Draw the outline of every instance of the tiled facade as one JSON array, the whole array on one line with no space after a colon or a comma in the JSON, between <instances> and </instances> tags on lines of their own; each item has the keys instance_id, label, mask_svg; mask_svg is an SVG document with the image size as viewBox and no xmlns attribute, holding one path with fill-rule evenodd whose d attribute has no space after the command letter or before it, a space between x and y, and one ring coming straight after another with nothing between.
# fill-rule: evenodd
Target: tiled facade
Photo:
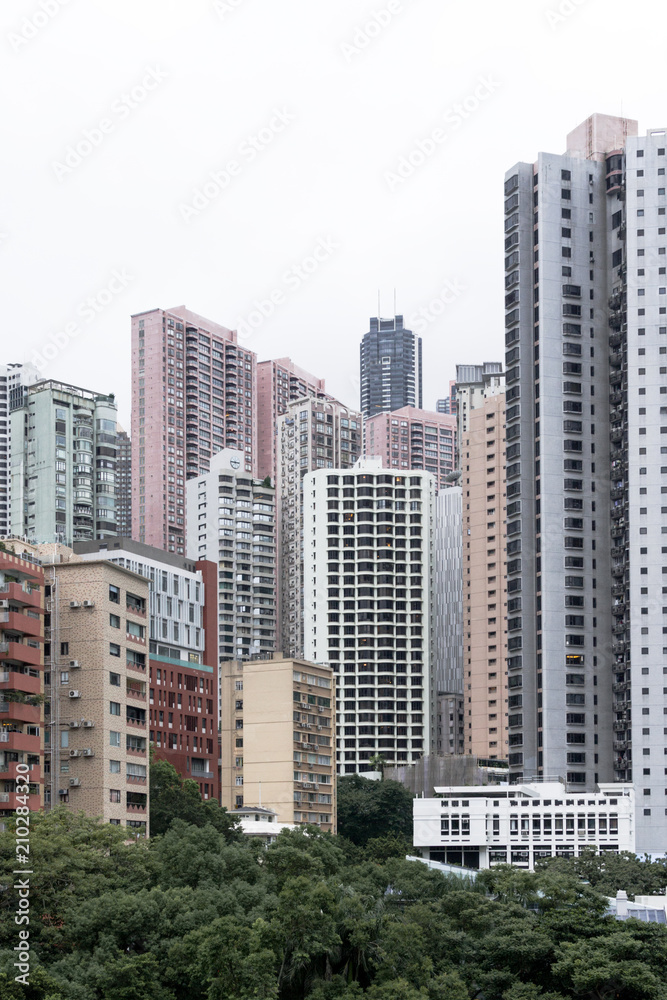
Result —
<instances>
[{"instance_id":1,"label":"tiled facade","mask_svg":"<svg viewBox=\"0 0 667 1000\"><path fill-rule=\"evenodd\" d=\"M467 427L461 439L461 477L463 500L463 673L466 723L465 752L485 758L507 758L507 620L516 614L516 599L508 603L506 573L505 421L505 398L503 393L482 398L468 415Z\"/></svg>"},{"instance_id":2,"label":"tiled facade","mask_svg":"<svg viewBox=\"0 0 667 1000\"><path fill-rule=\"evenodd\" d=\"M237 334L180 306L169 310L154 310L132 316L132 466L133 472L132 517L133 533L138 540L183 556L186 550L185 487L187 480L208 472L211 456L226 447L242 451L245 471L255 475L257 442L256 399L256 355L238 345Z\"/></svg>"},{"instance_id":3,"label":"tiled facade","mask_svg":"<svg viewBox=\"0 0 667 1000\"><path fill-rule=\"evenodd\" d=\"M422 395L422 340L403 326L403 315L396 315L392 319L370 318L370 330L364 335L360 348L360 408L366 418L374 416L380 412L396 410L406 406L421 408L423 404Z\"/></svg>"},{"instance_id":4,"label":"tiled facade","mask_svg":"<svg viewBox=\"0 0 667 1000\"><path fill-rule=\"evenodd\" d=\"M386 413L381 413L364 421L364 454L369 457L381 457L384 467L403 470L412 469L424 469L433 475L439 488L446 488L450 483L455 466L457 421L455 415L421 410L410 406Z\"/></svg>"},{"instance_id":5,"label":"tiled facade","mask_svg":"<svg viewBox=\"0 0 667 1000\"><path fill-rule=\"evenodd\" d=\"M76 559L45 564L46 598L47 603L46 690L50 705L46 759L50 775L46 798L47 806L59 804L129 829L133 835L146 836L148 820L148 731L147 708L149 584L145 578L105 560L83 562Z\"/></svg>"},{"instance_id":6,"label":"tiled facade","mask_svg":"<svg viewBox=\"0 0 667 1000\"><path fill-rule=\"evenodd\" d=\"M44 767L43 649L44 631L44 574L40 565L29 555L22 557L7 551L0 551L0 828L4 817L11 815L19 804L33 810L43 807ZM25 782L29 783L29 792L25 793ZM15 786L18 778L20 782L20 790Z\"/></svg>"}]
</instances>

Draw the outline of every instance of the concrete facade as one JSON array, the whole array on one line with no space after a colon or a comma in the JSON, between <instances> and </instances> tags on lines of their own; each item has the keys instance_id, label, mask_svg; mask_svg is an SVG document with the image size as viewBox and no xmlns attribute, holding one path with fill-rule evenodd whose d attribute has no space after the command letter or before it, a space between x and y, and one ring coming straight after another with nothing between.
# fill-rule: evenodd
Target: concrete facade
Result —
<instances>
[{"instance_id":1,"label":"concrete facade","mask_svg":"<svg viewBox=\"0 0 667 1000\"><path fill-rule=\"evenodd\" d=\"M508 503L521 503L507 529L522 549L508 560L508 596L522 596L520 626L509 637L508 669L523 703L509 717L510 764L515 781L534 774L560 774L591 789L602 780L634 781L637 805L637 849L655 854L664 851L665 781L662 754L665 726L663 606L665 505L663 424L667 312L661 296L665 295L665 166L667 141L662 128L637 137L635 121L594 115L570 134L567 155L540 154L536 164L518 164L505 175ZM519 426L518 439L508 439L512 427Z\"/></svg>"},{"instance_id":2,"label":"concrete facade","mask_svg":"<svg viewBox=\"0 0 667 1000\"><path fill-rule=\"evenodd\" d=\"M435 500L435 549L434 553L435 571L435 628L434 651L436 685L437 691L462 696L463 692L463 600L462 577L462 491L460 487L451 487L438 493ZM437 751L449 752L449 738Z\"/></svg>"},{"instance_id":3,"label":"concrete facade","mask_svg":"<svg viewBox=\"0 0 667 1000\"><path fill-rule=\"evenodd\" d=\"M27 386L39 380L40 376L39 371L31 364L12 363L0 366L0 538L10 534L12 530L11 499L12 433L11 413L15 409L23 406Z\"/></svg>"},{"instance_id":4,"label":"concrete facade","mask_svg":"<svg viewBox=\"0 0 667 1000\"><path fill-rule=\"evenodd\" d=\"M154 309L132 317L132 459L133 476L132 515L133 533L139 541L185 556L186 549L185 481L209 472L211 456L226 447L242 451L245 471L254 475L256 464L256 355L239 346L236 333L181 306L168 310Z\"/></svg>"},{"instance_id":5,"label":"concrete facade","mask_svg":"<svg viewBox=\"0 0 667 1000\"><path fill-rule=\"evenodd\" d=\"M279 823L312 823L329 832L336 833L335 772L335 677L329 667L278 655L271 659L223 663L222 681L223 703L221 738L222 805L230 809L257 805L275 811Z\"/></svg>"},{"instance_id":6,"label":"concrete facade","mask_svg":"<svg viewBox=\"0 0 667 1000\"><path fill-rule=\"evenodd\" d=\"M103 558L140 575L150 582L149 619L148 710L149 736L157 758L169 760L183 777L197 780L203 799L219 797L217 736L219 720L217 670L217 565L204 561L195 562L129 539L119 538L100 543L81 543L75 546L76 557L86 561Z\"/></svg>"},{"instance_id":7,"label":"concrete facade","mask_svg":"<svg viewBox=\"0 0 667 1000\"><path fill-rule=\"evenodd\" d=\"M218 643L217 667L220 700L222 696L221 664L226 661L271 655L276 647L276 534L275 490L241 471L242 454L227 449L213 458L210 473L189 482L187 487L189 519L188 550L191 555L215 565L217 578L216 588L215 631Z\"/></svg>"},{"instance_id":8,"label":"concrete facade","mask_svg":"<svg viewBox=\"0 0 667 1000\"><path fill-rule=\"evenodd\" d=\"M303 507L302 488L303 476L316 469L348 468L354 465L362 451L362 415L332 399L304 398L290 403L286 413L278 420L278 441L279 459L277 480L278 526L278 619L280 623L280 647L285 655L300 657L304 655L303 611L304 607L303 546Z\"/></svg>"},{"instance_id":9,"label":"concrete facade","mask_svg":"<svg viewBox=\"0 0 667 1000\"><path fill-rule=\"evenodd\" d=\"M113 395L106 396L53 380L45 380L29 385L20 405L18 399L11 415L12 493L11 516L11 533L37 543L59 542L68 545L77 539L105 538L117 535L116 487L117 440L116 433L117 409Z\"/></svg>"},{"instance_id":10,"label":"concrete facade","mask_svg":"<svg viewBox=\"0 0 667 1000\"><path fill-rule=\"evenodd\" d=\"M361 459L352 470L318 470L304 477L304 623L306 658L314 662L332 664L338 678L338 758L340 774L374 770L370 759L379 753L389 764L414 760L435 749L437 704L434 662L434 517L435 483L430 473L413 471L404 476L383 469L379 459Z\"/></svg>"},{"instance_id":11,"label":"concrete facade","mask_svg":"<svg viewBox=\"0 0 667 1000\"><path fill-rule=\"evenodd\" d=\"M560 782L548 781L544 783L525 783L509 786L486 787L454 786L435 788L435 798L415 798L413 810L414 822L414 845L430 860L480 869L503 863L533 871L537 859L554 856L574 857L591 848L616 853L635 850L634 791L630 785L604 784L595 792L574 792Z\"/></svg>"},{"instance_id":12,"label":"concrete facade","mask_svg":"<svg viewBox=\"0 0 667 1000\"><path fill-rule=\"evenodd\" d=\"M257 363L257 408L258 442L257 477L263 479L268 476L275 487L280 457L277 446L278 438L278 418L287 411L289 403L298 399L311 396L323 399L332 399L325 393L325 380L317 378L295 364L288 357Z\"/></svg>"}]
</instances>

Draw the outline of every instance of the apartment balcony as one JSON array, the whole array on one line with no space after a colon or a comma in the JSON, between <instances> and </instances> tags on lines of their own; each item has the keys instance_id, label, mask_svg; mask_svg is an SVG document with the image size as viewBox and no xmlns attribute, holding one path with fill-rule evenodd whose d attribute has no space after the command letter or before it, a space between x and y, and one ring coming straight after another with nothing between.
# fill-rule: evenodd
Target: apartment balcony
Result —
<instances>
[{"instance_id":1,"label":"apartment balcony","mask_svg":"<svg viewBox=\"0 0 667 1000\"><path fill-rule=\"evenodd\" d=\"M611 611L613 615L624 615L627 607L626 603L620 602L611 605Z\"/></svg>"},{"instance_id":2,"label":"apartment balcony","mask_svg":"<svg viewBox=\"0 0 667 1000\"><path fill-rule=\"evenodd\" d=\"M0 810L6 811L11 810L13 811L20 806L27 806L30 811L36 811L40 809L40 796L37 794L29 794L25 796L19 793L14 792L10 793L4 792L0 792Z\"/></svg>"},{"instance_id":3,"label":"apartment balcony","mask_svg":"<svg viewBox=\"0 0 667 1000\"><path fill-rule=\"evenodd\" d=\"M132 699L144 702L146 701L146 691L139 688L127 686L126 691L126 696Z\"/></svg>"},{"instance_id":4,"label":"apartment balcony","mask_svg":"<svg viewBox=\"0 0 667 1000\"><path fill-rule=\"evenodd\" d=\"M141 756L142 758L146 756L146 749L135 745L125 747L128 754Z\"/></svg>"},{"instance_id":5,"label":"apartment balcony","mask_svg":"<svg viewBox=\"0 0 667 1000\"><path fill-rule=\"evenodd\" d=\"M0 671L0 700L2 700L2 692L8 690L14 690L23 692L29 694L39 694L41 687L40 677L13 671L6 671Z\"/></svg>"},{"instance_id":6,"label":"apartment balcony","mask_svg":"<svg viewBox=\"0 0 667 1000\"><path fill-rule=\"evenodd\" d=\"M615 752L621 752L627 749L629 744L627 740L619 740L615 739L613 742L613 748Z\"/></svg>"},{"instance_id":7,"label":"apartment balcony","mask_svg":"<svg viewBox=\"0 0 667 1000\"><path fill-rule=\"evenodd\" d=\"M4 701L0 700L0 723L6 723L8 719L14 722L21 722L36 725L38 725L40 720L40 706L32 705L17 701Z\"/></svg>"},{"instance_id":8,"label":"apartment balcony","mask_svg":"<svg viewBox=\"0 0 667 1000\"><path fill-rule=\"evenodd\" d=\"M2 610L0 613L0 630L6 630L21 633L28 636L42 638L42 617L39 613L32 611L21 612L9 610Z\"/></svg>"},{"instance_id":9,"label":"apartment balcony","mask_svg":"<svg viewBox=\"0 0 667 1000\"><path fill-rule=\"evenodd\" d=\"M610 347L615 347L619 346L623 341L623 336L620 331L615 331L609 335L609 341Z\"/></svg>"},{"instance_id":10,"label":"apartment balcony","mask_svg":"<svg viewBox=\"0 0 667 1000\"><path fill-rule=\"evenodd\" d=\"M614 584L612 587L612 596L624 596L627 589L624 584Z\"/></svg>"},{"instance_id":11,"label":"apartment balcony","mask_svg":"<svg viewBox=\"0 0 667 1000\"><path fill-rule=\"evenodd\" d=\"M627 692L630 687L630 681L623 681L612 684L612 689L613 693L617 694Z\"/></svg>"},{"instance_id":12,"label":"apartment balcony","mask_svg":"<svg viewBox=\"0 0 667 1000\"><path fill-rule=\"evenodd\" d=\"M146 719L136 718L138 717L126 716L126 724L132 728L136 728L145 729L146 725Z\"/></svg>"},{"instance_id":13,"label":"apartment balcony","mask_svg":"<svg viewBox=\"0 0 667 1000\"><path fill-rule=\"evenodd\" d=\"M624 641L617 641L612 643L612 652L616 655L623 653L627 650L628 644Z\"/></svg>"},{"instance_id":14,"label":"apartment balcony","mask_svg":"<svg viewBox=\"0 0 667 1000\"><path fill-rule=\"evenodd\" d=\"M625 377L625 372L621 370L617 371L614 371L610 373L609 381L612 386L623 386L624 381Z\"/></svg>"},{"instance_id":15,"label":"apartment balcony","mask_svg":"<svg viewBox=\"0 0 667 1000\"><path fill-rule=\"evenodd\" d=\"M39 755L41 737L31 735L18 731L3 727L0 733L0 750L7 751L25 751L32 754Z\"/></svg>"},{"instance_id":16,"label":"apartment balcony","mask_svg":"<svg viewBox=\"0 0 667 1000\"><path fill-rule=\"evenodd\" d=\"M616 405L620 404L624 402L624 392L617 390L610 392L609 400L612 405Z\"/></svg>"},{"instance_id":17,"label":"apartment balcony","mask_svg":"<svg viewBox=\"0 0 667 1000\"><path fill-rule=\"evenodd\" d=\"M0 766L0 781L5 780L15 780L20 779L22 783L26 777L30 783L40 783L42 779L42 772L39 764L34 764L28 765L29 769L27 772L24 770L18 771L18 767L25 768L25 764L18 762L10 762Z\"/></svg>"},{"instance_id":18,"label":"apartment balcony","mask_svg":"<svg viewBox=\"0 0 667 1000\"><path fill-rule=\"evenodd\" d=\"M0 667L8 664L12 662L35 666L41 666L41 648L39 644L33 640L31 644L15 642L16 641L0 641Z\"/></svg>"},{"instance_id":19,"label":"apartment balcony","mask_svg":"<svg viewBox=\"0 0 667 1000\"><path fill-rule=\"evenodd\" d=\"M626 554L626 550L625 546L613 546L611 550L611 555L613 559L617 559L621 558Z\"/></svg>"},{"instance_id":20,"label":"apartment balcony","mask_svg":"<svg viewBox=\"0 0 667 1000\"><path fill-rule=\"evenodd\" d=\"M147 781L147 776L134 775L126 774L126 782L131 784L146 785Z\"/></svg>"},{"instance_id":21,"label":"apartment balcony","mask_svg":"<svg viewBox=\"0 0 667 1000\"><path fill-rule=\"evenodd\" d=\"M614 732L624 732L628 727L628 723L625 721L615 721L612 728Z\"/></svg>"},{"instance_id":22,"label":"apartment balcony","mask_svg":"<svg viewBox=\"0 0 667 1000\"><path fill-rule=\"evenodd\" d=\"M0 586L0 599L40 610L40 592L38 588L32 588L25 583L10 582Z\"/></svg>"},{"instance_id":23,"label":"apartment balcony","mask_svg":"<svg viewBox=\"0 0 667 1000\"><path fill-rule=\"evenodd\" d=\"M622 487L616 487L612 489L610 495L612 499L624 499L626 490L624 486ZM617 510L620 508L616 507L611 510Z\"/></svg>"}]
</instances>

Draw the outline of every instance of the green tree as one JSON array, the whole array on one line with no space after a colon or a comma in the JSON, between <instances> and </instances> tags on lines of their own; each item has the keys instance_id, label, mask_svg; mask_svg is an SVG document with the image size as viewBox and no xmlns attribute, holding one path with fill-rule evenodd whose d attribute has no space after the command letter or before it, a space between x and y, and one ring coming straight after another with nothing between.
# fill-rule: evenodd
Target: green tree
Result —
<instances>
[{"instance_id":1,"label":"green tree","mask_svg":"<svg viewBox=\"0 0 667 1000\"><path fill-rule=\"evenodd\" d=\"M228 840L234 839L239 832L238 823L214 800L202 801L198 783L191 779L183 779L171 762L156 758L151 753L150 770L150 836L158 836L166 833L174 820L178 819L200 827L209 824L225 835Z\"/></svg>"},{"instance_id":2,"label":"green tree","mask_svg":"<svg viewBox=\"0 0 667 1000\"><path fill-rule=\"evenodd\" d=\"M351 775L338 780L338 832L357 845L365 845L369 839L389 835L412 837L412 794L399 782L370 780L358 775Z\"/></svg>"}]
</instances>

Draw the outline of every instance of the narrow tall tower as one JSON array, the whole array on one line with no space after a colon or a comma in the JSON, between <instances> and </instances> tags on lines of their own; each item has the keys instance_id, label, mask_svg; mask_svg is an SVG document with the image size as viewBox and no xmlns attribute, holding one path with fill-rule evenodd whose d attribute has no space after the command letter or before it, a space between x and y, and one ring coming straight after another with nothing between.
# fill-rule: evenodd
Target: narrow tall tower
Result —
<instances>
[{"instance_id":1,"label":"narrow tall tower","mask_svg":"<svg viewBox=\"0 0 667 1000\"><path fill-rule=\"evenodd\" d=\"M398 315L391 319L371 318L369 332L364 335L360 350L360 369L361 409L365 417L371 417L383 411L392 411L407 406L422 408L422 340L403 326L403 316Z\"/></svg>"}]
</instances>

